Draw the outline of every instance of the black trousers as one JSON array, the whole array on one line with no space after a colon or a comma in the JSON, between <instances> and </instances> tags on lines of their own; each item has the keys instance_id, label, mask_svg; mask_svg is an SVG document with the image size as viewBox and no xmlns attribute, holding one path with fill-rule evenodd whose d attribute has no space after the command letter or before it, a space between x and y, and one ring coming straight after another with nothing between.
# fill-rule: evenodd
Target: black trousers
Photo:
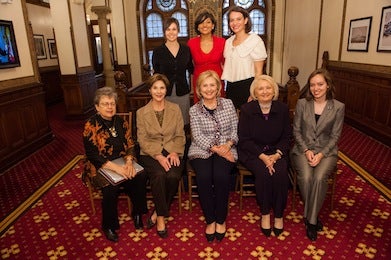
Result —
<instances>
[{"instance_id":1,"label":"black trousers","mask_svg":"<svg viewBox=\"0 0 391 260\"><path fill-rule=\"evenodd\" d=\"M147 213L146 192L146 186L147 176L145 172L137 174L135 178L126 181L116 186L110 185L105 187L101 189L103 197L102 202L102 228L107 229L111 229L115 230L119 229L118 210L117 211L118 197L121 185L124 189L124 192L130 197L133 206L132 211L132 215L141 214Z\"/></svg>"},{"instance_id":2,"label":"black trousers","mask_svg":"<svg viewBox=\"0 0 391 260\"><path fill-rule=\"evenodd\" d=\"M241 105L242 105L248 102L248 99L250 95L249 89L254 78L253 77L251 78L234 82L227 82L226 97L232 100L233 103L236 109L240 109Z\"/></svg>"},{"instance_id":3,"label":"black trousers","mask_svg":"<svg viewBox=\"0 0 391 260\"><path fill-rule=\"evenodd\" d=\"M172 166L170 170L167 173L157 160L149 156L141 155L140 158L140 162L143 166L148 175L156 211L158 216L169 217L169 211L173 198L177 192L179 182L181 178L184 165L183 159L180 162L180 166Z\"/></svg>"},{"instance_id":4,"label":"black trousers","mask_svg":"<svg viewBox=\"0 0 391 260\"><path fill-rule=\"evenodd\" d=\"M230 185L231 173L234 166L234 163L228 161L218 155L215 154L206 159L192 159L190 162L196 173L196 178L198 189L199 199L202 210L207 224L215 222L222 224L224 223L227 217L228 209L228 204Z\"/></svg>"},{"instance_id":5,"label":"black trousers","mask_svg":"<svg viewBox=\"0 0 391 260\"><path fill-rule=\"evenodd\" d=\"M285 157L281 158L283 159L278 160L274 166L275 172L271 175L262 160L258 159L250 160L243 164L246 168L252 172L255 178L255 185L257 202L260 207L262 216L263 215L271 214L270 213L273 209L275 218L279 218L283 217L283 214L286 207L289 185L289 179L288 172L287 161Z\"/></svg>"}]
</instances>

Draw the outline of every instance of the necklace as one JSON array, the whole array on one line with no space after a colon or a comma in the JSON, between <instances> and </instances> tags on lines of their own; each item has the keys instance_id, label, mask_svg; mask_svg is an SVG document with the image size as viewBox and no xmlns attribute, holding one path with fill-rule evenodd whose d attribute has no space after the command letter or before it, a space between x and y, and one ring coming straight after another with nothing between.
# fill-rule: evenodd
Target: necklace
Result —
<instances>
[{"instance_id":1,"label":"necklace","mask_svg":"<svg viewBox=\"0 0 391 260\"><path fill-rule=\"evenodd\" d=\"M262 110L267 110L271 108L271 103L267 105L262 105L260 102L259 105Z\"/></svg>"},{"instance_id":2,"label":"necklace","mask_svg":"<svg viewBox=\"0 0 391 260\"><path fill-rule=\"evenodd\" d=\"M112 126L110 127L107 125L104 119L103 120L104 125L107 127L110 133L113 137L117 137L118 136L117 132L115 128L115 118L114 116L114 121Z\"/></svg>"}]
</instances>

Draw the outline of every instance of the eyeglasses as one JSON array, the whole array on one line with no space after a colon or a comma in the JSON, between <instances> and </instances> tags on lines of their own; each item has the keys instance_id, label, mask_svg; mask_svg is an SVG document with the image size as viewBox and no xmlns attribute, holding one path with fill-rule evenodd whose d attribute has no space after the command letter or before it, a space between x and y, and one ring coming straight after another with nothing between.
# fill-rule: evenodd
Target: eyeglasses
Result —
<instances>
[{"instance_id":1,"label":"eyeglasses","mask_svg":"<svg viewBox=\"0 0 391 260\"><path fill-rule=\"evenodd\" d=\"M116 103L114 102L108 103L110 102L107 102L103 103L98 104L103 107L110 107L108 106L115 107L116 105Z\"/></svg>"}]
</instances>

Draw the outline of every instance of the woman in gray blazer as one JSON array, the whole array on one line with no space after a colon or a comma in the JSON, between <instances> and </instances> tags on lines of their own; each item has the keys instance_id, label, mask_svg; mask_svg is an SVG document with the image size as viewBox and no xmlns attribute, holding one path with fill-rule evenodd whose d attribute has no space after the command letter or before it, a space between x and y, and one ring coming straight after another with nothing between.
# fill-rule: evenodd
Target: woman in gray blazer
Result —
<instances>
[{"instance_id":1,"label":"woman in gray blazer","mask_svg":"<svg viewBox=\"0 0 391 260\"><path fill-rule=\"evenodd\" d=\"M302 198L304 202L304 216L305 220L307 237L312 241L317 240L317 231L322 231L323 225L318 217L319 213L324 201L328 186L327 180L329 175L335 167L338 159L338 149L337 144L341 134L344 120L344 104L334 99L334 86L330 75L325 69L318 69L310 74L307 83L309 87L306 98L298 100L293 125L293 132L295 143L291 153L292 162L298 174L298 182Z\"/></svg>"},{"instance_id":2,"label":"woman in gray blazer","mask_svg":"<svg viewBox=\"0 0 391 260\"><path fill-rule=\"evenodd\" d=\"M178 105L170 102L165 99L169 82L166 76L162 74L155 74L146 82L153 100L137 111L137 137L140 147L140 162L144 167L149 177L155 208L147 223L147 227L151 228L156 225L158 235L162 238L166 238L168 234L165 224L164 218L169 216L169 211L172 200L176 193L183 169L183 157L185 145L185 137L183 120L181 111Z\"/></svg>"}]
</instances>

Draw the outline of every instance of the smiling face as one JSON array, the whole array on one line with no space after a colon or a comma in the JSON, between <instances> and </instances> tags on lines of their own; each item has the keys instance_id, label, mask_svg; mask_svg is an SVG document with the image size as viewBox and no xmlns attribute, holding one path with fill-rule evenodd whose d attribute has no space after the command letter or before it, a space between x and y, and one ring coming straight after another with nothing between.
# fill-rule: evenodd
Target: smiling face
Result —
<instances>
[{"instance_id":1,"label":"smiling face","mask_svg":"<svg viewBox=\"0 0 391 260\"><path fill-rule=\"evenodd\" d=\"M177 23L171 23L169 27L165 30L165 36L166 40L172 42L177 41L178 36L179 32L178 28L176 24Z\"/></svg>"},{"instance_id":2,"label":"smiling face","mask_svg":"<svg viewBox=\"0 0 391 260\"><path fill-rule=\"evenodd\" d=\"M216 99L218 91L218 84L214 78L212 77L207 77L201 82L200 87L200 93L204 101L210 101Z\"/></svg>"},{"instance_id":3,"label":"smiling face","mask_svg":"<svg viewBox=\"0 0 391 260\"><path fill-rule=\"evenodd\" d=\"M206 18L203 22L199 24L197 28L201 35L207 35L212 34L213 28L214 30L214 25L211 19L210 18Z\"/></svg>"},{"instance_id":4,"label":"smiling face","mask_svg":"<svg viewBox=\"0 0 391 260\"><path fill-rule=\"evenodd\" d=\"M265 80L260 80L258 85L254 90L254 95L259 102L264 103L270 103L275 95L273 86L269 84L269 82Z\"/></svg>"},{"instance_id":5,"label":"smiling face","mask_svg":"<svg viewBox=\"0 0 391 260\"><path fill-rule=\"evenodd\" d=\"M102 118L107 120L111 120L112 118L116 113L116 105L115 98L104 95L102 96L101 97L99 103L95 105L95 107L97 111L101 116Z\"/></svg>"},{"instance_id":6,"label":"smiling face","mask_svg":"<svg viewBox=\"0 0 391 260\"><path fill-rule=\"evenodd\" d=\"M310 79L310 91L315 100L318 100L323 101L321 100L326 100L326 95L329 87L323 75L319 74L316 75Z\"/></svg>"},{"instance_id":7,"label":"smiling face","mask_svg":"<svg viewBox=\"0 0 391 260\"><path fill-rule=\"evenodd\" d=\"M239 32L245 31L246 25L248 21L248 19L246 18L244 18L243 14L239 12L232 11L229 16L229 25L233 33L236 34Z\"/></svg>"},{"instance_id":8,"label":"smiling face","mask_svg":"<svg viewBox=\"0 0 391 260\"><path fill-rule=\"evenodd\" d=\"M159 102L163 101L166 95L167 89L165 83L161 80L157 80L159 81L154 82L152 86L150 87L149 91L151 95L153 100Z\"/></svg>"}]
</instances>

